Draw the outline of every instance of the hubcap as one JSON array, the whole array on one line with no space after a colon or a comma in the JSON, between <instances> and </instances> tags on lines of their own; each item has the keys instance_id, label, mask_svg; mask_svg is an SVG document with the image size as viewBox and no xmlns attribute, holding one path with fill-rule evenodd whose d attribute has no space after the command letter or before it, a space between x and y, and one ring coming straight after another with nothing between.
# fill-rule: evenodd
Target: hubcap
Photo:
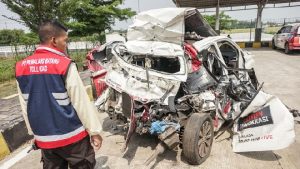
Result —
<instances>
[{"instance_id":1,"label":"hubcap","mask_svg":"<svg viewBox=\"0 0 300 169\"><path fill-rule=\"evenodd\" d=\"M205 157L209 152L209 148L210 150L212 136L211 131L212 129L210 124L209 121L205 121L202 125L200 129L198 145L198 149L200 157Z\"/></svg>"}]
</instances>

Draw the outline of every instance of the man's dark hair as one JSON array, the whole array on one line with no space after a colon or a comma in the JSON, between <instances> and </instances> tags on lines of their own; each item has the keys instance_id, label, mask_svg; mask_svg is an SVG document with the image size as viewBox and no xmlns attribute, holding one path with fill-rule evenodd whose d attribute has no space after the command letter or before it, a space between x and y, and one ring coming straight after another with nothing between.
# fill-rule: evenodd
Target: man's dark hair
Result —
<instances>
[{"instance_id":1,"label":"man's dark hair","mask_svg":"<svg viewBox=\"0 0 300 169\"><path fill-rule=\"evenodd\" d=\"M39 38L41 43L44 43L51 39L52 37L56 37L60 35L62 32L66 32L69 30L66 27L57 21L55 20L51 20L53 21L46 21L42 23L39 27L38 32Z\"/></svg>"}]
</instances>

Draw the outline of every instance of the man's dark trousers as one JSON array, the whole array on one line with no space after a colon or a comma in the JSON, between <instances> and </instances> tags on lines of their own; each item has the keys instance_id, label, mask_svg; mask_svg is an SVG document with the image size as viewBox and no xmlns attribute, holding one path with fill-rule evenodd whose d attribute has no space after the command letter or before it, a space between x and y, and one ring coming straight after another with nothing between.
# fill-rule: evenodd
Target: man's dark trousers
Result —
<instances>
[{"instance_id":1,"label":"man's dark trousers","mask_svg":"<svg viewBox=\"0 0 300 169\"><path fill-rule=\"evenodd\" d=\"M68 165L70 169L93 169L95 166L96 162L95 157L95 153L92 146L91 145L89 136L88 136L83 139L75 143L62 147L51 149L43 149L41 150L42 154L42 158L43 166L44 169L68 169Z\"/></svg>"}]
</instances>

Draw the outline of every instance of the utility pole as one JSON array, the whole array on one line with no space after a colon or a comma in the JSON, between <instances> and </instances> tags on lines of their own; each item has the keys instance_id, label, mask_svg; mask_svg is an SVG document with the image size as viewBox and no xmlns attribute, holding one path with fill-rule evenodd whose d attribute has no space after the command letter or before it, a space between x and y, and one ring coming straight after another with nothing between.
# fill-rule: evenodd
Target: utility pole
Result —
<instances>
[{"instance_id":1,"label":"utility pole","mask_svg":"<svg viewBox=\"0 0 300 169\"><path fill-rule=\"evenodd\" d=\"M138 0L138 13L140 13L140 0Z\"/></svg>"},{"instance_id":2,"label":"utility pole","mask_svg":"<svg viewBox=\"0 0 300 169\"><path fill-rule=\"evenodd\" d=\"M267 0L259 0L257 6L258 7L257 10L256 26L255 31L255 42L261 42L262 26L262 13L263 9L267 3L269 1Z\"/></svg>"},{"instance_id":3,"label":"utility pole","mask_svg":"<svg viewBox=\"0 0 300 169\"><path fill-rule=\"evenodd\" d=\"M215 30L217 34L220 34L220 22L219 11L220 3L219 5L219 0L217 0L216 15L216 17Z\"/></svg>"},{"instance_id":4,"label":"utility pole","mask_svg":"<svg viewBox=\"0 0 300 169\"><path fill-rule=\"evenodd\" d=\"M252 20L251 18L250 25L250 41L249 39L250 43L252 39Z\"/></svg>"}]
</instances>

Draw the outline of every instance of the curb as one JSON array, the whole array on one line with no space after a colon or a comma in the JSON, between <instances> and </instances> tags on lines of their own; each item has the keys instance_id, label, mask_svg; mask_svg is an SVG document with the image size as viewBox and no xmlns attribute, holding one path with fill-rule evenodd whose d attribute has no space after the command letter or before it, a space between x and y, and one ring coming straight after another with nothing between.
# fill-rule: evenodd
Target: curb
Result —
<instances>
[{"instance_id":1,"label":"curb","mask_svg":"<svg viewBox=\"0 0 300 169\"><path fill-rule=\"evenodd\" d=\"M10 151L2 134L1 132L0 135L0 160L1 160L6 157L6 156L10 154Z\"/></svg>"},{"instance_id":2,"label":"curb","mask_svg":"<svg viewBox=\"0 0 300 169\"><path fill-rule=\"evenodd\" d=\"M266 47L270 47L272 46L272 42L270 41L264 41L260 42L236 42L239 46L241 48L259 48Z\"/></svg>"},{"instance_id":3,"label":"curb","mask_svg":"<svg viewBox=\"0 0 300 169\"><path fill-rule=\"evenodd\" d=\"M5 157L18 148L27 141L33 138L32 136L28 135L27 129L25 123L24 119L23 121L22 121L10 128L8 128L3 131L1 131L0 136L0 160L4 159Z\"/></svg>"}]
</instances>

